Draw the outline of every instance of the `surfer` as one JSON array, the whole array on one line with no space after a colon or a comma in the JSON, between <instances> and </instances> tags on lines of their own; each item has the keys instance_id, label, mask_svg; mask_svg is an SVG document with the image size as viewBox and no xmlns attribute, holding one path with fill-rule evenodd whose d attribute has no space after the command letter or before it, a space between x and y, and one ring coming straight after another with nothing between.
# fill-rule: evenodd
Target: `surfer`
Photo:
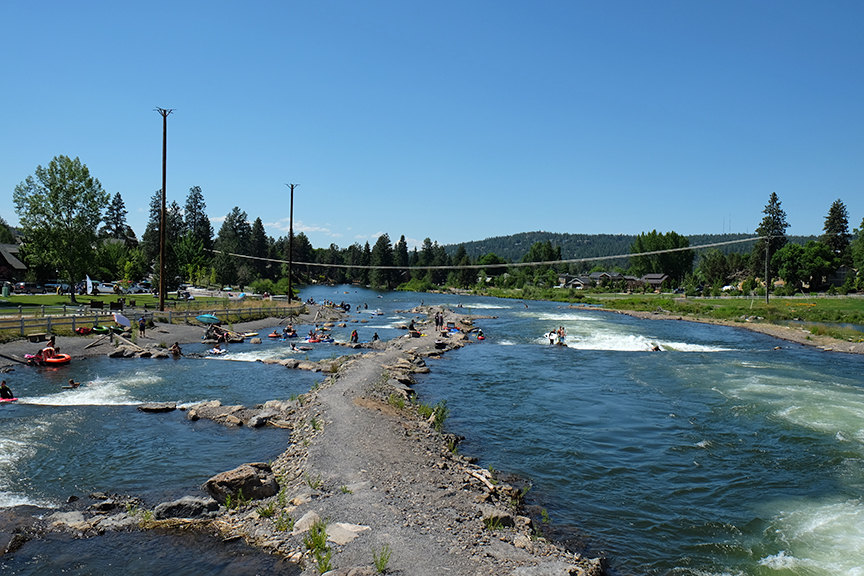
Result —
<instances>
[{"instance_id":1,"label":"surfer","mask_svg":"<svg viewBox=\"0 0 864 576\"><path fill-rule=\"evenodd\" d=\"M651 350L652 352L661 351L661 348L658 346L660 345L654 345Z\"/></svg>"},{"instance_id":2,"label":"surfer","mask_svg":"<svg viewBox=\"0 0 864 576\"><path fill-rule=\"evenodd\" d=\"M78 388L81 384L80 382L75 382L73 378L72 380L71 377L68 382L68 387L74 389L74 388Z\"/></svg>"},{"instance_id":3,"label":"surfer","mask_svg":"<svg viewBox=\"0 0 864 576\"><path fill-rule=\"evenodd\" d=\"M0 384L0 399L13 399L14 395L11 390L4 379Z\"/></svg>"}]
</instances>

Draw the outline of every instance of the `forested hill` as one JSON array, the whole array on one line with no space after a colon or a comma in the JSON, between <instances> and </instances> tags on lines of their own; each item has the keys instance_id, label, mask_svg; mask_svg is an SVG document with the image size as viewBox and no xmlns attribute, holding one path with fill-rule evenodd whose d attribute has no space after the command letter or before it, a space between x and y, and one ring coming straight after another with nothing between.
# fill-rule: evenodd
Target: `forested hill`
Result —
<instances>
[{"instance_id":1,"label":"forested hill","mask_svg":"<svg viewBox=\"0 0 864 576\"><path fill-rule=\"evenodd\" d=\"M534 243L550 241L553 246L560 246L563 259L588 258L628 254L636 236L621 234L574 234L537 231L497 237L462 243L467 253L471 258L476 259L488 253L493 253L508 261L517 262L526 254ZM687 236L691 246L696 246L720 242L745 239L754 236L746 234L703 234ZM738 252L749 252L753 245L750 241L718 248L725 253ZM817 240L817 236L788 236L789 241L803 245L810 240ZM455 244L443 246L451 257L460 246ZM626 260L614 260L611 265L626 267Z\"/></svg>"}]
</instances>

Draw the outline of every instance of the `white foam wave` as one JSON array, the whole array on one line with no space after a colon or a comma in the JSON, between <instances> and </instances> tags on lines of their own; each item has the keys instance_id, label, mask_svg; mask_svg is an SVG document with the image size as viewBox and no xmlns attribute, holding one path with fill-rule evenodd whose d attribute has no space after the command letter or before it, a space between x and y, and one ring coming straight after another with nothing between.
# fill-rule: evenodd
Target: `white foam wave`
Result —
<instances>
[{"instance_id":1,"label":"white foam wave","mask_svg":"<svg viewBox=\"0 0 864 576\"><path fill-rule=\"evenodd\" d=\"M597 316L578 311L562 311L545 312L535 316L538 320L558 323L567 322L600 322L602 319Z\"/></svg>"},{"instance_id":2,"label":"white foam wave","mask_svg":"<svg viewBox=\"0 0 864 576\"><path fill-rule=\"evenodd\" d=\"M462 309L510 309L514 306L509 305L489 303L462 303Z\"/></svg>"},{"instance_id":3,"label":"white foam wave","mask_svg":"<svg viewBox=\"0 0 864 576\"><path fill-rule=\"evenodd\" d=\"M113 380L97 379L89 383L83 383L80 387L73 389L63 389L55 393L41 396L20 398L18 403L27 404L59 406L92 405L128 405L140 403L129 393L126 383L122 384ZM150 377L132 378L127 381L133 384L140 384L147 380L153 380L157 381L162 379Z\"/></svg>"},{"instance_id":4,"label":"white foam wave","mask_svg":"<svg viewBox=\"0 0 864 576\"><path fill-rule=\"evenodd\" d=\"M864 538L864 504L859 498L850 500L814 502L806 500L787 502L780 505L783 510L777 513L772 522L781 540L787 549L777 554L763 558L759 564L775 569L816 571L827 574L864 575L864 548L860 545Z\"/></svg>"}]
</instances>

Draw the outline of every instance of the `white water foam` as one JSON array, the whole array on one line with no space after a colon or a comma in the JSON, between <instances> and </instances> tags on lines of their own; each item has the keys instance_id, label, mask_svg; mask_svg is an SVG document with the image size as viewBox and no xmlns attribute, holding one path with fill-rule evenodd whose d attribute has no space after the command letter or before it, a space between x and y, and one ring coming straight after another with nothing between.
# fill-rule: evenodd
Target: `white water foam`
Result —
<instances>
[{"instance_id":1,"label":"white water foam","mask_svg":"<svg viewBox=\"0 0 864 576\"><path fill-rule=\"evenodd\" d=\"M775 569L802 570L809 574L841 574L851 576L864 576L864 548L861 544L864 540L864 503L859 499L815 502L804 500L779 503L781 510L775 514L771 523L787 549L777 554L763 558L759 564Z\"/></svg>"},{"instance_id":2,"label":"white water foam","mask_svg":"<svg viewBox=\"0 0 864 576\"><path fill-rule=\"evenodd\" d=\"M509 305L489 303L462 303L462 309L510 309L514 306ZM521 302L519 306L522 306Z\"/></svg>"},{"instance_id":3,"label":"white water foam","mask_svg":"<svg viewBox=\"0 0 864 576\"><path fill-rule=\"evenodd\" d=\"M147 376L137 379L133 376L121 382L113 379L104 379L98 378L88 383L82 383L80 387L73 389L63 389L55 393L42 396L20 398L18 403L27 404L59 406L92 405L128 405L140 403L130 394L128 389L145 381L159 381L158 377Z\"/></svg>"}]
</instances>

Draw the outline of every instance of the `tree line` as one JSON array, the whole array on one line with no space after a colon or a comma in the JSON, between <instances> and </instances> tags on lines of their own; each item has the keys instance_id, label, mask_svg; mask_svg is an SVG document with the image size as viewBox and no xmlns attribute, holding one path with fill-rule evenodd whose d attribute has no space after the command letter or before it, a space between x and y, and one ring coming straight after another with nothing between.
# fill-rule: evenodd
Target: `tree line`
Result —
<instances>
[{"instance_id":1,"label":"tree line","mask_svg":"<svg viewBox=\"0 0 864 576\"><path fill-rule=\"evenodd\" d=\"M772 193L757 232L759 238L748 252L725 247L693 252L689 238L676 233L644 232L636 236L521 234L507 246L496 239L445 247L427 237L420 246L409 250L404 234L394 243L386 232L370 243L315 248L302 231L292 238L267 236L260 217L250 222L248 214L235 205L216 232L207 213L202 188L190 187L183 206L172 200L166 207L166 286L172 291L181 283L209 286L241 286L260 292L286 293L289 260L293 262L293 283L353 283L386 289L430 290L443 286L469 288L491 286L510 288L558 286L561 274L582 274L600 270L640 276L649 273L667 274L674 284L707 285L716 290L730 282L764 278L766 257L769 277L778 275L792 285L817 284L829 273L841 266L860 268L864 261L864 248L859 230L849 233L846 207L839 199L830 207L822 237L802 244L788 242L786 217L776 193ZM127 211L120 191L110 196L79 159L57 156L16 187L13 196L24 242L21 249L33 279L60 277L74 284L87 274L98 278L134 282L149 275L158 282L160 250L161 190L155 191L150 201L148 222L140 240L126 222ZM574 258L573 249L589 247L597 254L592 262L553 263ZM601 261L596 258L630 253L629 259ZM847 289L861 289L861 280L853 274ZM519 262L532 266L505 266Z\"/></svg>"}]
</instances>

